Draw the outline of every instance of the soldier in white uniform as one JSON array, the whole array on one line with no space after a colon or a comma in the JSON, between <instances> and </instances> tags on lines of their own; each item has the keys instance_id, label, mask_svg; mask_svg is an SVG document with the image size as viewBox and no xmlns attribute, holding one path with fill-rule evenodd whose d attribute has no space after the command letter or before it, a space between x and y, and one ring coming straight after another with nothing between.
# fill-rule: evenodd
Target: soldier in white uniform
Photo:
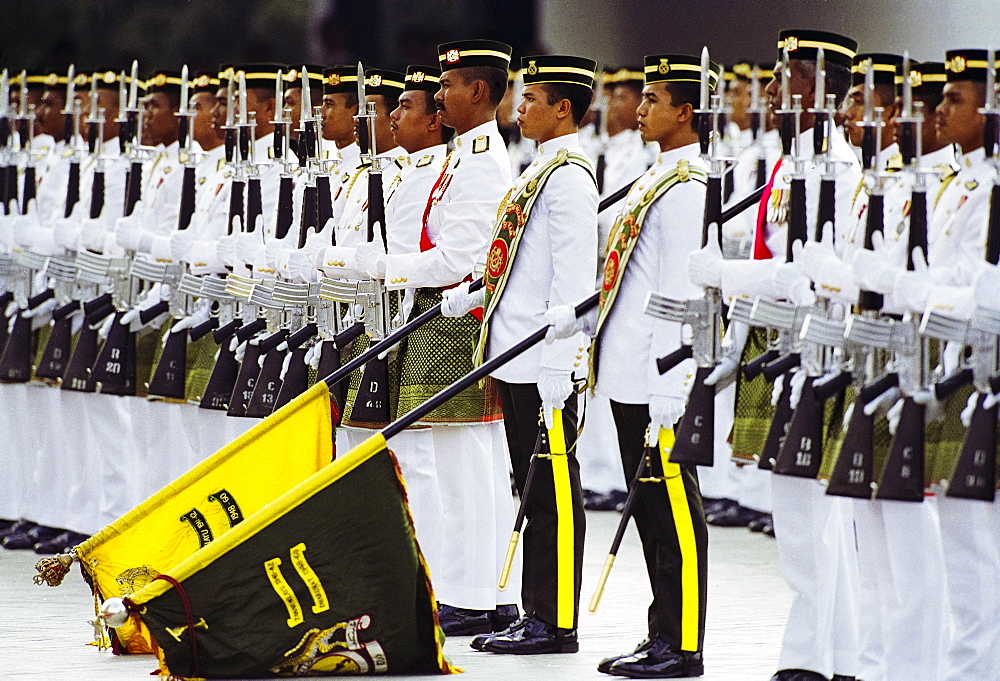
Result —
<instances>
[{"instance_id":1,"label":"soldier in white uniform","mask_svg":"<svg viewBox=\"0 0 1000 681\"><path fill-rule=\"evenodd\" d=\"M639 132L636 111L642 100L643 71L636 67L624 67L605 75L604 90L606 101L606 125L607 141L603 151L605 163L601 198L605 198L643 174L655 160L657 149L643 141ZM589 510L621 510L627 495L612 415L607 397L588 393L583 397L586 401L586 419L577 445L583 486L585 507ZM615 216L623 205L620 201L598 214L598 269L602 264Z\"/></svg>"},{"instance_id":2,"label":"soldier in white uniform","mask_svg":"<svg viewBox=\"0 0 1000 681\"><path fill-rule=\"evenodd\" d=\"M582 326L594 335L590 362L597 391L610 397L625 473L635 475L649 446L660 446L648 477L660 477L664 483L639 483L634 510L654 598L648 610L647 637L633 652L604 659L597 668L603 673L636 678L669 678L699 676L704 673L703 650L707 580L707 533L695 467L668 462L673 428L684 412L694 361L686 360L674 371L660 375L654 360L680 347L680 325L670 322L648 323L643 304L650 289L678 299L697 297L700 292L675 266L677 256L699 249L705 201L706 168L700 157L694 109L699 99L700 59L685 55L654 55L645 57L643 102L637 110L643 140L657 142L661 150L654 165L632 188L616 221L604 266L599 309L585 318L575 321L570 307L552 308L547 315L557 337ZM723 69L710 64L710 88L716 88Z\"/></svg>"},{"instance_id":3,"label":"soldier in white uniform","mask_svg":"<svg viewBox=\"0 0 1000 681\"><path fill-rule=\"evenodd\" d=\"M931 296L936 287L969 287L976 281L984 267L984 247L994 169L985 157L983 142L984 117L978 111L984 105L987 50L953 50L946 53L947 84L934 118L938 141L957 146L958 172L945 178L928 225L928 266L897 273L888 292L903 310L923 313L929 308L950 310L957 301L951 290ZM941 679L989 678L1000 665L996 643L997 602L995 586L999 578L1000 557L995 510L982 501L937 495L950 606L951 638L941 669ZM958 368L959 348L947 347L942 354L944 374L949 375ZM937 458L944 457L943 443L938 445ZM922 674L929 677L937 670L925 669ZM939 406L931 402L928 411Z\"/></svg>"},{"instance_id":4,"label":"soldier in white uniform","mask_svg":"<svg viewBox=\"0 0 1000 681\"><path fill-rule=\"evenodd\" d=\"M773 516L782 573L795 595L786 628L775 681L808 681L855 676L857 661L856 603L857 571L849 501L826 496L823 484L817 480L776 474L772 478ZM769 184L762 197L753 243L752 260L723 260L721 251L711 243L689 257L689 272L695 285L721 288L724 300L735 296L785 298L788 290L774 286L772 276L786 250L788 211L792 171L781 158L770 171ZM826 91L842 98L850 85L850 69L857 43L849 38L824 31L784 30L779 34L779 68L783 47L788 49L791 75L790 92L801 95L803 102L812 102L818 47L824 47L826 59ZM851 197L861 178L856 156L842 136L830 136L830 159L836 162L836 224L846 224ZM805 112L801 117L795 145L805 169L807 230L811 236L815 231L822 168L812 160L812 114ZM769 113L773 117L782 102L777 78L766 89ZM734 343L717 371L735 371L743 343Z\"/></svg>"},{"instance_id":5,"label":"soldier in white uniform","mask_svg":"<svg viewBox=\"0 0 1000 681\"><path fill-rule=\"evenodd\" d=\"M407 153L408 161L399 175L386 186L385 209L388 254L419 254L422 219L432 187L440 174L447 152L446 143L453 131L442 125L433 97L438 89L440 69L428 66L409 66L405 75L404 90L398 97L398 104L390 113L390 132L396 145ZM444 512L435 461L433 430L426 426L415 426L393 437L393 447L407 486L409 503L421 549L433 576L439 574L448 558L442 551ZM338 245L321 250L314 266L330 277L367 278L364 265L365 249ZM414 290L406 290L401 315L406 319L412 306ZM348 443L356 443L359 438L355 432L347 436ZM377 242L370 252L375 254L380 246ZM357 250L362 250L361 263L357 256Z\"/></svg>"},{"instance_id":6,"label":"soldier in white uniform","mask_svg":"<svg viewBox=\"0 0 1000 681\"><path fill-rule=\"evenodd\" d=\"M523 101L517 109L522 135L539 143L536 157L511 189L498 219L487 258L483 289L470 294L466 283L446 292L441 312L455 318L481 306L486 310L478 350L488 361L545 324L544 314L550 306L572 304L592 292L597 268L586 267L587 254L597 254L597 186L590 160L585 156L577 134L578 127L593 98L594 60L559 55L522 58L524 81ZM573 373L579 373L586 347L581 333L574 337L531 349L490 374L499 385L507 439L516 483L526 508L527 525L523 532L522 603L526 616L501 633L479 635L471 646L487 652L523 654L577 652L576 634L585 524L579 469L574 452L578 417ZM558 443L548 445L555 458L536 460L533 487L524 491L540 428L540 409L550 437L563 439L564 456L558 456ZM569 547L555 541L557 536L573 537Z\"/></svg>"},{"instance_id":7,"label":"soldier in white uniform","mask_svg":"<svg viewBox=\"0 0 1000 681\"><path fill-rule=\"evenodd\" d=\"M496 109L504 93L511 48L498 42L476 40L445 44L440 47L441 87L435 98L444 123L455 129L454 149L443 164L423 212L419 254L375 254L366 269L370 276L382 278L389 289L416 288L413 315L424 312L440 300L441 290L467 280L483 259L501 199L510 185L509 161L496 121ZM445 551L452 559L434 579L442 626L447 635L476 634L503 629L517 618L517 608L496 591L496 579L504 558L514 512L502 436L497 390L490 378L473 387L421 420L433 426L435 456L445 513ZM471 314L455 319L439 317L412 334L400 354L399 412L407 411L473 368L472 350L479 333L479 320Z\"/></svg>"}]
</instances>

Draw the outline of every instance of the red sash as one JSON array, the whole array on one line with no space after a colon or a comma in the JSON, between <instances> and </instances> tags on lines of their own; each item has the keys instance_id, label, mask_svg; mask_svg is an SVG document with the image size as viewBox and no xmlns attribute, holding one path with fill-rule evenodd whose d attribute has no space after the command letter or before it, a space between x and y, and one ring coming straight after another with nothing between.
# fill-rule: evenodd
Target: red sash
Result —
<instances>
[{"instance_id":1,"label":"red sash","mask_svg":"<svg viewBox=\"0 0 1000 681\"><path fill-rule=\"evenodd\" d=\"M767 207L772 191L776 176L782 164L782 159L779 158L774 168L766 185L758 206L758 211L756 223L752 256L753 260L771 259L773 255L766 244L765 224L766 224Z\"/></svg>"}]
</instances>

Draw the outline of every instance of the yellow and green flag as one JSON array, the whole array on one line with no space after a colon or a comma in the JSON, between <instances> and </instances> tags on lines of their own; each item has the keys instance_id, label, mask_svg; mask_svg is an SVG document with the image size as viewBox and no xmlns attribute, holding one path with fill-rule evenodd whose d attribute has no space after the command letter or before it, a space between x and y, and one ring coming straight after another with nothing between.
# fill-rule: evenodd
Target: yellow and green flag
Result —
<instances>
[{"instance_id":1,"label":"yellow and green flag","mask_svg":"<svg viewBox=\"0 0 1000 681\"><path fill-rule=\"evenodd\" d=\"M331 462L333 453L329 393L325 383L318 384L164 488L75 549L86 577L99 599L130 596L156 577L219 541L251 516ZM137 621L133 620L115 631L115 652L146 653L155 650L148 631Z\"/></svg>"},{"instance_id":2,"label":"yellow and green flag","mask_svg":"<svg viewBox=\"0 0 1000 681\"><path fill-rule=\"evenodd\" d=\"M401 473L381 434L376 435L292 489L236 527L125 599L133 621L141 620L158 643L161 673L183 678L248 678L369 673L417 674L454 672L443 657L434 598L427 571L415 538Z\"/></svg>"}]
</instances>

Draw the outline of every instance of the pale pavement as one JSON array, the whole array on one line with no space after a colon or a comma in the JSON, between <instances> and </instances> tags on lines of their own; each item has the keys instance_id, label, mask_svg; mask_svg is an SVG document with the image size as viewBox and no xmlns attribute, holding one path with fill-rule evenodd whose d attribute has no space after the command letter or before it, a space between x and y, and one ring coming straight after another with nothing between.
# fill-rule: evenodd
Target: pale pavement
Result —
<instances>
[{"instance_id":1,"label":"pale pavement","mask_svg":"<svg viewBox=\"0 0 1000 681\"><path fill-rule=\"evenodd\" d=\"M59 588L35 586L30 579L37 556L31 552L0 550L0 679L141 681L158 667L153 656L115 656L85 645L92 637L93 599L76 568ZM444 650L454 664L466 670L458 679L473 681L500 679L543 680L614 679L595 670L602 657L629 651L643 638L650 592L634 524L627 534L597 614L585 612L620 516L609 512L589 512L583 584L583 612L580 619L580 653L574 654L531 656L503 656L476 652L468 647L470 636L449 639ZM705 650L706 670L703 681L766 681L775 670L783 627L792 596L779 574L774 540L742 529L710 528L709 561L709 599Z\"/></svg>"}]
</instances>

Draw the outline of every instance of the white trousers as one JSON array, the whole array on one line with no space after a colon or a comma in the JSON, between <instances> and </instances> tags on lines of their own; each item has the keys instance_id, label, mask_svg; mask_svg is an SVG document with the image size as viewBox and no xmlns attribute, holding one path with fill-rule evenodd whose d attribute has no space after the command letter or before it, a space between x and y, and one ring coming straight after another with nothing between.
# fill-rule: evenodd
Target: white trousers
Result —
<instances>
[{"instance_id":1,"label":"white trousers","mask_svg":"<svg viewBox=\"0 0 1000 681\"><path fill-rule=\"evenodd\" d=\"M406 487L406 496L419 546L428 567L433 585L436 576L444 570L445 557L442 552L444 517L444 510L435 462L434 439L431 427L406 430L394 436L389 442L389 447L396 456ZM353 428L343 428L350 448L358 445L375 431Z\"/></svg>"},{"instance_id":2,"label":"white trousers","mask_svg":"<svg viewBox=\"0 0 1000 681\"><path fill-rule=\"evenodd\" d=\"M27 506L34 484L33 479L35 463L31 448L30 433L33 425L29 422L27 398L28 385L20 384L0 384L0 448L0 518L15 520L21 517L27 517L29 510Z\"/></svg>"},{"instance_id":3,"label":"white trousers","mask_svg":"<svg viewBox=\"0 0 1000 681\"><path fill-rule=\"evenodd\" d=\"M592 395L588 391L582 398L586 400L585 409L585 420L577 444L577 457L580 467L581 484L584 489L603 494L607 494L613 491L625 491L627 485L621 462L616 429L610 408L610 401L606 396Z\"/></svg>"},{"instance_id":4,"label":"white trousers","mask_svg":"<svg viewBox=\"0 0 1000 681\"><path fill-rule=\"evenodd\" d=\"M936 497L929 497L922 503L894 501L854 500L854 509L859 561L861 602L866 605L859 614L861 645L859 677L869 681L935 681L940 678L942 660L946 643L947 610L946 605L944 561Z\"/></svg>"},{"instance_id":5,"label":"white trousers","mask_svg":"<svg viewBox=\"0 0 1000 681\"><path fill-rule=\"evenodd\" d=\"M815 480L779 475L772 477L773 515L781 572L794 595L784 633L778 669L809 669L828 678L835 674L855 676L858 656L857 614L857 556L854 543L850 500L825 495L825 485Z\"/></svg>"},{"instance_id":6,"label":"white trousers","mask_svg":"<svg viewBox=\"0 0 1000 681\"><path fill-rule=\"evenodd\" d=\"M510 467L502 421L484 424L432 426L435 460L444 512L442 552L449 558L437 573L434 586L438 601L456 607L488 611L498 605L516 603L520 592L520 561L516 560L506 592L498 592L497 581L505 556L515 517L515 509L510 480Z\"/></svg>"},{"instance_id":7,"label":"white trousers","mask_svg":"<svg viewBox=\"0 0 1000 681\"><path fill-rule=\"evenodd\" d=\"M1000 648L997 631L1000 620L1000 538L997 503L952 498L942 495L938 501L952 623L944 679L951 681L1000 678Z\"/></svg>"},{"instance_id":8,"label":"white trousers","mask_svg":"<svg viewBox=\"0 0 1000 681\"><path fill-rule=\"evenodd\" d=\"M756 463L746 463L737 473L739 480L736 500L740 506L763 513L770 513L772 509L772 498L771 481L772 475L770 471L758 468Z\"/></svg>"}]
</instances>

